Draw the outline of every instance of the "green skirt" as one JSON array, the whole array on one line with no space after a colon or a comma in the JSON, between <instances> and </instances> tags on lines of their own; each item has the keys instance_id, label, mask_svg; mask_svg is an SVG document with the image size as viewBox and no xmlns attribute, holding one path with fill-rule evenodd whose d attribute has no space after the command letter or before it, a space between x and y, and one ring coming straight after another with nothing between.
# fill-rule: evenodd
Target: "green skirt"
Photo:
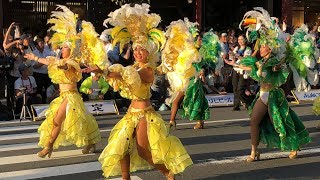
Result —
<instances>
[{"instance_id":1,"label":"green skirt","mask_svg":"<svg viewBox=\"0 0 320 180\"><path fill-rule=\"evenodd\" d=\"M282 150L293 151L298 150L301 145L311 142L311 139L307 130L297 115L289 106L282 89L276 88L269 91L268 106L268 112L264 117L260 124L260 142L264 143L270 148L278 148ZM249 109L249 114L251 117L252 109L253 107L259 97L259 92Z\"/></svg>"},{"instance_id":2,"label":"green skirt","mask_svg":"<svg viewBox=\"0 0 320 180\"><path fill-rule=\"evenodd\" d=\"M207 99L206 100L205 95L200 79L192 78L191 77L189 86L187 87L183 101L181 105L182 107L183 108L179 109L179 114L185 119L189 119L190 121L199 120L206 120L210 119L210 111Z\"/></svg>"}]
</instances>

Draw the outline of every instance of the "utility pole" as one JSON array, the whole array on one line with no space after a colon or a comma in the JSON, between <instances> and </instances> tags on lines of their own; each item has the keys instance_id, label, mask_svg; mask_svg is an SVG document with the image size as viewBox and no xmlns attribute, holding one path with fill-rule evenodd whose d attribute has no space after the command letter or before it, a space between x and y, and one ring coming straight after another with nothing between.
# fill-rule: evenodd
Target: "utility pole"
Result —
<instances>
[{"instance_id":1,"label":"utility pole","mask_svg":"<svg viewBox=\"0 0 320 180\"><path fill-rule=\"evenodd\" d=\"M293 0L282 0L282 7L281 14L282 12L281 18L287 25L287 27L291 27L292 25L292 21L293 5Z\"/></svg>"},{"instance_id":2,"label":"utility pole","mask_svg":"<svg viewBox=\"0 0 320 180\"><path fill-rule=\"evenodd\" d=\"M203 9L203 0L196 0L195 3L195 20L199 25L199 30L204 30L202 29L203 27L202 17L203 13L202 11Z\"/></svg>"}]
</instances>

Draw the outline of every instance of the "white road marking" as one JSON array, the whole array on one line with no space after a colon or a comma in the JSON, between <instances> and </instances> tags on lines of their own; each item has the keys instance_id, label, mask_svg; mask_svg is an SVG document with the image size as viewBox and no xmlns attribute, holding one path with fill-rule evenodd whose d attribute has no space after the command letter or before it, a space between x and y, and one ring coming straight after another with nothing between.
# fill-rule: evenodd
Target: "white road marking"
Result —
<instances>
[{"instance_id":1,"label":"white road marking","mask_svg":"<svg viewBox=\"0 0 320 180\"><path fill-rule=\"evenodd\" d=\"M247 157L248 159L249 154L244 156L225 157L222 159L213 159L201 160L197 162L201 165L212 164L221 164L234 163L246 161ZM264 153L260 155L260 160L269 159L275 159L284 158L288 158L290 152L270 152L268 153ZM311 154L320 153L320 148L319 146L317 147L304 148L300 151L298 151L298 159L300 155L304 156L303 155Z\"/></svg>"},{"instance_id":2,"label":"white road marking","mask_svg":"<svg viewBox=\"0 0 320 180\"><path fill-rule=\"evenodd\" d=\"M11 132L25 130L34 130L38 129L39 125L31 125L27 126L21 126L5 127L0 127L0 132Z\"/></svg>"},{"instance_id":3,"label":"white road marking","mask_svg":"<svg viewBox=\"0 0 320 180\"><path fill-rule=\"evenodd\" d=\"M1 145L0 148L0 152L10 151L21 150L29 149L40 148L37 145L37 143L22 143L18 144L14 144L6 145Z\"/></svg>"},{"instance_id":4,"label":"white road marking","mask_svg":"<svg viewBox=\"0 0 320 180\"><path fill-rule=\"evenodd\" d=\"M204 121L206 125L207 124L217 123L230 122L238 122L245 121L249 121L249 118L242 118L240 119L230 119L220 120L208 121ZM177 123L177 126L181 126L192 125L196 124L196 122L191 122L189 123Z\"/></svg>"},{"instance_id":5,"label":"white road marking","mask_svg":"<svg viewBox=\"0 0 320 180\"><path fill-rule=\"evenodd\" d=\"M39 178L67 175L72 174L89 172L102 170L101 169L101 164L98 162L91 162L87 163L84 163L68 165L51 167L34 169L17 171L8 172L0 173L0 175L1 179L10 180L32 179ZM131 176L131 180L143 180L137 176ZM110 179L113 180L121 180L121 178L113 178L115 179Z\"/></svg>"},{"instance_id":6,"label":"white road marking","mask_svg":"<svg viewBox=\"0 0 320 180\"><path fill-rule=\"evenodd\" d=\"M41 158L34 154L23 155L17 156L1 157L0 160L0 166L3 165L13 164L20 163L26 163L42 161L47 161L53 159L60 159L72 157L78 157L83 156L94 155L96 154L82 154L81 149L77 149L75 150L57 151L53 151L51 158Z\"/></svg>"},{"instance_id":7,"label":"white road marking","mask_svg":"<svg viewBox=\"0 0 320 180\"><path fill-rule=\"evenodd\" d=\"M39 134L37 133L22 133L18 134L14 134L6 135L1 135L0 137L0 141L1 141L7 140L5 141L13 140L24 139L31 138L35 138L39 137ZM112 130L110 129L104 129L99 131L102 133L103 132L109 132Z\"/></svg>"}]
</instances>

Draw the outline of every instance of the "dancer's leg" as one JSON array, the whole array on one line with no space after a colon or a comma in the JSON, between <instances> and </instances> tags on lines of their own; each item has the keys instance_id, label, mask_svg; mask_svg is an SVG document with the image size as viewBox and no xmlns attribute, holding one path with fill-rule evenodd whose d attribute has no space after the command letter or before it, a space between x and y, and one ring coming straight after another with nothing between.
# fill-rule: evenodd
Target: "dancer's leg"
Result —
<instances>
[{"instance_id":1,"label":"dancer's leg","mask_svg":"<svg viewBox=\"0 0 320 180\"><path fill-rule=\"evenodd\" d=\"M59 134L61 129L61 126L66 117L66 112L67 102L68 102L66 98L61 104L53 121L53 128L51 134L51 138L48 142L47 146L45 146L50 148L45 148L38 154L47 154L51 147L52 150L53 145Z\"/></svg>"},{"instance_id":2,"label":"dancer's leg","mask_svg":"<svg viewBox=\"0 0 320 180\"><path fill-rule=\"evenodd\" d=\"M127 156L126 154L122 160L120 160L120 162L122 175L122 179L125 180L129 180L130 178L130 156L128 153Z\"/></svg>"},{"instance_id":3,"label":"dancer's leg","mask_svg":"<svg viewBox=\"0 0 320 180\"><path fill-rule=\"evenodd\" d=\"M252 149L250 157L254 159L257 151L257 147L259 143L259 125L262 120L264 116L267 112L268 111L268 107L262 102L260 98L259 98L254 105L251 116L250 124L251 132L251 141Z\"/></svg>"},{"instance_id":4,"label":"dancer's leg","mask_svg":"<svg viewBox=\"0 0 320 180\"><path fill-rule=\"evenodd\" d=\"M149 164L153 166L165 175L168 176L170 173L166 166L162 164L154 164L152 158L151 152L149 150L149 144L147 130L147 122L145 118L142 118L139 122L136 129L136 134L137 148L139 156L146 160Z\"/></svg>"},{"instance_id":5,"label":"dancer's leg","mask_svg":"<svg viewBox=\"0 0 320 180\"><path fill-rule=\"evenodd\" d=\"M179 108L179 106L182 101L184 97L184 93L183 92L179 92L177 96L172 103L171 111L170 122L175 122L175 118L178 110Z\"/></svg>"}]
</instances>

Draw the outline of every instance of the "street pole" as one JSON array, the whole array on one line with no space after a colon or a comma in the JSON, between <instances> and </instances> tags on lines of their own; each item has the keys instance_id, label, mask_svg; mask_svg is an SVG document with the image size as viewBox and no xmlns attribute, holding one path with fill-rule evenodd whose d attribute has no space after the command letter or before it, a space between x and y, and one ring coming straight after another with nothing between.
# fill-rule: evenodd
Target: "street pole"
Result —
<instances>
[{"instance_id":1,"label":"street pole","mask_svg":"<svg viewBox=\"0 0 320 180\"><path fill-rule=\"evenodd\" d=\"M282 9L281 14L282 12L281 18L287 25L287 27L291 27L292 25L292 21L293 5L293 1L291 0L282 0Z\"/></svg>"},{"instance_id":2,"label":"street pole","mask_svg":"<svg viewBox=\"0 0 320 180\"><path fill-rule=\"evenodd\" d=\"M195 12L196 18L195 16L196 21L199 25L199 30L202 30L202 24L203 26L202 22L203 24L202 19L202 15L203 3L202 1L204 0L196 0L195 5Z\"/></svg>"}]
</instances>

